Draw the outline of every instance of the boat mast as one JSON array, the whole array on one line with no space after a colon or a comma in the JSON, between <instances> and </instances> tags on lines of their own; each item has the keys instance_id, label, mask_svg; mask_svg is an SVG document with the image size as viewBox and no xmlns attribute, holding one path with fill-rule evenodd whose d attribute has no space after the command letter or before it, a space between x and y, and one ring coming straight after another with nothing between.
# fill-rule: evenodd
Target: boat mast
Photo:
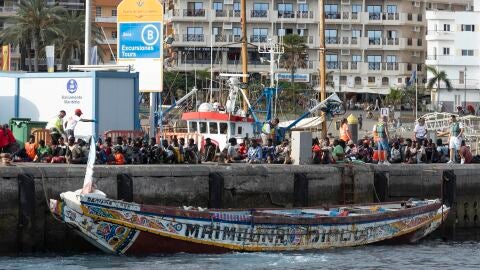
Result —
<instances>
[{"instance_id":1,"label":"boat mast","mask_svg":"<svg viewBox=\"0 0 480 270\"><path fill-rule=\"evenodd\" d=\"M325 60L325 27L324 4L324 0L319 0L318 4L319 6L319 14L320 18L319 31L319 39L320 43L319 58L319 68L320 90L320 103L326 99L326 88L325 81L326 83ZM321 130L322 138L325 138L327 135L327 131L326 116L325 112L321 112L321 120L322 118Z\"/></svg>"},{"instance_id":2,"label":"boat mast","mask_svg":"<svg viewBox=\"0 0 480 270\"><path fill-rule=\"evenodd\" d=\"M242 71L244 76L242 78L242 82L246 85L248 82L248 65L247 44L247 37L246 12L246 0L241 0L241 18L242 40L242 47L241 51L242 65ZM243 109L246 114L248 111L248 107L247 100L244 99L243 104ZM242 90L243 92L245 97L248 97L248 92L247 87L243 88L242 86Z\"/></svg>"}]
</instances>

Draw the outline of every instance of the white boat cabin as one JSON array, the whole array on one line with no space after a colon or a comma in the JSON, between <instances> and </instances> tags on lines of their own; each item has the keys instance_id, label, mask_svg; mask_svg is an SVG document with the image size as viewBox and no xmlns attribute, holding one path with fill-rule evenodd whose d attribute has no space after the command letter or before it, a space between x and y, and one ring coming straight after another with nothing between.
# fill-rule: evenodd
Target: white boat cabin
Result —
<instances>
[{"instance_id":1,"label":"white boat cabin","mask_svg":"<svg viewBox=\"0 0 480 270\"><path fill-rule=\"evenodd\" d=\"M230 138L237 138L237 143L241 143L245 137L251 138L253 135L253 124L254 120L252 118L229 114L224 112L212 111L206 112L186 112L182 114L182 119L187 122L188 133L194 133L202 135L203 140L210 138L213 143L219 146L220 149L224 149L227 143ZM203 145L203 142L196 142L200 147L200 143Z\"/></svg>"}]
</instances>

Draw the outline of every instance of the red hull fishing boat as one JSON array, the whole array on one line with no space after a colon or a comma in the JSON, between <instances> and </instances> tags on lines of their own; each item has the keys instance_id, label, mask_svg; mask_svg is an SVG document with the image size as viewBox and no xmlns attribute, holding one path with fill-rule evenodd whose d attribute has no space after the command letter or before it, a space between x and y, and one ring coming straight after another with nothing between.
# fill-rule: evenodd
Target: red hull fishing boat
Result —
<instances>
[{"instance_id":1,"label":"red hull fishing boat","mask_svg":"<svg viewBox=\"0 0 480 270\"><path fill-rule=\"evenodd\" d=\"M101 192L96 191L89 194L80 194L80 192L66 192L61 194L61 200L50 200L50 209L54 214L88 241L105 252L117 254L144 254L186 252L191 253L219 253L233 251L275 251L312 250L363 245L385 241L396 243L415 242L436 230L446 218L449 210L440 200L418 200L394 203L310 208L237 210L167 207L136 204L106 198Z\"/></svg>"}]
</instances>

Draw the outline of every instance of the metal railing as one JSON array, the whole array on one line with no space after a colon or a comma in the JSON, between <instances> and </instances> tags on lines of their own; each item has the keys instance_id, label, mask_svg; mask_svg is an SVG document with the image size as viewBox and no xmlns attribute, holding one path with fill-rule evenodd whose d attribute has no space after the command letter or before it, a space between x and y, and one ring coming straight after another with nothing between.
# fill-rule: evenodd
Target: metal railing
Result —
<instances>
[{"instance_id":1,"label":"metal railing","mask_svg":"<svg viewBox=\"0 0 480 270\"><path fill-rule=\"evenodd\" d=\"M183 37L183 41L194 42L203 42L204 40L204 35L202 34L184 34Z\"/></svg>"},{"instance_id":2,"label":"metal railing","mask_svg":"<svg viewBox=\"0 0 480 270\"><path fill-rule=\"evenodd\" d=\"M369 20L381 20L382 18L381 14L382 15L380 12L370 12L368 13L369 15Z\"/></svg>"},{"instance_id":3,"label":"metal railing","mask_svg":"<svg viewBox=\"0 0 480 270\"><path fill-rule=\"evenodd\" d=\"M218 17L227 17L227 13L228 14L226 10L215 10L215 16Z\"/></svg>"},{"instance_id":4,"label":"metal railing","mask_svg":"<svg viewBox=\"0 0 480 270\"><path fill-rule=\"evenodd\" d=\"M326 12L325 15L325 19L341 19L341 16L339 12Z\"/></svg>"},{"instance_id":5,"label":"metal railing","mask_svg":"<svg viewBox=\"0 0 480 270\"><path fill-rule=\"evenodd\" d=\"M205 14L205 9L187 9L183 10L183 15L189 17L204 17L206 13Z\"/></svg>"},{"instance_id":6,"label":"metal railing","mask_svg":"<svg viewBox=\"0 0 480 270\"><path fill-rule=\"evenodd\" d=\"M250 16L256 18L264 18L268 17L268 11L266 10L251 10Z\"/></svg>"},{"instance_id":7,"label":"metal railing","mask_svg":"<svg viewBox=\"0 0 480 270\"><path fill-rule=\"evenodd\" d=\"M278 18L284 18L288 19L295 18L295 13L293 11L289 12L285 11L281 12L283 11L278 11Z\"/></svg>"},{"instance_id":8,"label":"metal railing","mask_svg":"<svg viewBox=\"0 0 480 270\"><path fill-rule=\"evenodd\" d=\"M339 39L336 37L326 37L325 39L325 43L328 44L339 44Z\"/></svg>"},{"instance_id":9,"label":"metal railing","mask_svg":"<svg viewBox=\"0 0 480 270\"><path fill-rule=\"evenodd\" d=\"M296 17L300 19L313 19L313 12L311 11L297 11L296 13Z\"/></svg>"},{"instance_id":10,"label":"metal railing","mask_svg":"<svg viewBox=\"0 0 480 270\"><path fill-rule=\"evenodd\" d=\"M268 38L268 36L260 35L251 35L250 38L250 42L266 42Z\"/></svg>"}]
</instances>

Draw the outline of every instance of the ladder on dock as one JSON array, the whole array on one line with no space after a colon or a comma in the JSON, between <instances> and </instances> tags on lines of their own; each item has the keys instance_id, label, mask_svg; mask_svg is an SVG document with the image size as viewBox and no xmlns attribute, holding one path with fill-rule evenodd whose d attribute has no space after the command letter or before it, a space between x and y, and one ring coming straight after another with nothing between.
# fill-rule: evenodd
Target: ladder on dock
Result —
<instances>
[{"instance_id":1,"label":"ladder on dock","mask_svg":"<svg viewBox=\"0 0 480 270\"><path fill-rule=\"evenodd\" d=\"M346 205L349 204L354 204L355 202L355 177L353 167L351 164L347 164L342 168L341 181L342 181L341 186L341 199L340 204Z\"/></svg>"}]
</instances>

